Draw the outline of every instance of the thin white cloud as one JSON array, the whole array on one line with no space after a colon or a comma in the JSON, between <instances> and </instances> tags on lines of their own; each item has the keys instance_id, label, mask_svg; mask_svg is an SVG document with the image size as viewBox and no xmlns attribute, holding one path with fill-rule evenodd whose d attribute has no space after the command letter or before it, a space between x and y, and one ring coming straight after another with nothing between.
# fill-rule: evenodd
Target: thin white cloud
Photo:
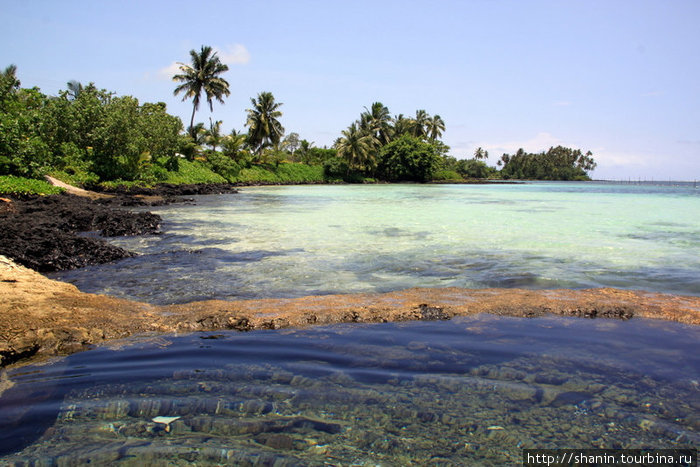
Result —
<instances>
[{"instance_id":1,"label":"thin white cloud","mask_svg":"<svg viewBox=\"0 0 700 467\"><path fill-rule=\"evenodd\" d=\"M559 107L571 106L572 104L572 102L568 101L557 101L559 102L554 102L554 104L552 105Z\"/></svg>"},{"instance_id":2,"label":"thin white cloud","mask_svg":"<svg viewBox=\"0 0 700 467\"><path fill-rule=\"evenodd\" d=\"M240 65L247 64L250 60L250 54L244 45L240 44L227 45L224 49L216 49L217 53L222 63L229 65Z\"/></svg>"},{"instance_id":3,"label":"thin white cloud","mask_svg":"<svg viewBox=\"0 0 700 467\"><path fill-rule=\"evenodd\" d=\"M645 97L655 97L663 95L665 93L662 91L653 91L645 93L644 93L640 96Z\"/></svg>"},{"instance_id":4,"label":"thin white cloud","mask_svg":"<svg viewBox=\"0 0 700 467\"><path fill-rule=\"evenodd\" d=\"M163 68L158 71L158 77L162 79L166 79L168 80L172 79L173 75L180 73L180 65L176 62L172 62L171 64Z\"/></svg>"},{"instance_id":5,"label":"thin white cloud","mask_svg":"<svg viewBox=\"0 0 700 467\"><path fill-rule=\"evenodd\" d=\"M633 153L631 152L611 151L602 148L593 151L595 160L602 166L623 167L633 168L636 167L646 167L652 164L654 159L654 155L638 152Z\"/></svg>"}]
</instances>

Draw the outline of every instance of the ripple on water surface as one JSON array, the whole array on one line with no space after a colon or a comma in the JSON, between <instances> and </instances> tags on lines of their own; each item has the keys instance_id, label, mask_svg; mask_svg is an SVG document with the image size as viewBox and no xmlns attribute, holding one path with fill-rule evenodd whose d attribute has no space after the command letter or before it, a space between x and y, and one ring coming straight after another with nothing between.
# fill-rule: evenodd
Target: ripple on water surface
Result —
<instances>
[{"instance_id":1,"label":"ripple on water surface","mask_svg":"<svg viewBox=\"0 0 700 467\"><path fill-rule=\"evenodd\" d=\"M611 321L553 317L526 319L482 315L437 322L331 326L298 330L209 333L131 340L77 354L51 364L13 369L1 379L0 462L21 465L29 461L47 464L105 463L174 465L201 464L322 465L326 463L346 465L423 465L430 463L499 465L520 463L522 448L598 447L615 448L691 448L699 446L700 377L699 328L652 320Z\"/></svg>"}]
</instances>

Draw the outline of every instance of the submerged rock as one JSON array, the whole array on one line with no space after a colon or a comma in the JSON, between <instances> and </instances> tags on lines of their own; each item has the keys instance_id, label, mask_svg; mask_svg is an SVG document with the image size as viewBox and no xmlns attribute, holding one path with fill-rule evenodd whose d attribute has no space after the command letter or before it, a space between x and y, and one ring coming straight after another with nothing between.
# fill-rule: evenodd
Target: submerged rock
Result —
<instances>
[{"instance_id":1,"label":"submerged rock","mask_svg":"<svg viewBox=\"0 0 700 467\"><path fill-rule=\"evenodd\" d=\"M549 405L552 407L561 407L567 405L575 405L592 398L592 395L588 393L575 391L569 391L560 393L555 397Z\"/></svg>"}]
</instances>

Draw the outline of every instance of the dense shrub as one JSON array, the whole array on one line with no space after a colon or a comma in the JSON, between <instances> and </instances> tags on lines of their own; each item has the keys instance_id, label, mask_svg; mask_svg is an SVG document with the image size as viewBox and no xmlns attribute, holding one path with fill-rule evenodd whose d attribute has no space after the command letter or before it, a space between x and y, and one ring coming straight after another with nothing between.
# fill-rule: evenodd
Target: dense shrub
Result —
<instances>
[{"instance_id":1,"label":"dense shrub","mask_svg":"<svg viewBox=\"0 0 700 467\"><path fill-rule=\"evenodd\" d=\"M248 168L241 169L235 180L236 182L245 183L278 183L279 181L278 177L271 171L260 166L255 166L255 165Z\"/></svg>"},{"instance_id":2,"label":"dense shrub","mask_svg":"<svg viewBox=\"0 0 700 467\"><path fill-rule=\"evenodd\" d=\"M453 170L443 169L439 169L441 170L436 171L433 176L433 180L438 181L448 181L452 180L459 181L463 180L463 177L457 172Z\"/></svg>"},{"instance_id":3,"label":"dense shrub","mask_svg":"<svg viewBox=\"0 0 700 467\"><path fill-rule=\"evenodd\" d=\"M42 112L48 100L45 96L35 89L19 89L14 86L3 86L3 76L0 75L0 88L6 88L0 95L0 175L8 174L29 177L40 177L53 163L54 156L48 143L41 135L39 130L43 124Z\"/></svg>"},{"instance_id":4,"label":"dense shrub","mask_svg":"<svg viewBox=\"0 0 700 467\"><path fill-rule=\"evenodd\" d=\"M281 163L276 169L276 173L281 183L282 182L311 183L321 182L325 180L323 167L319 166L311 166L299 163Z\"/></svg>"},{"instance_id":5,"label":"dense shrub","mask_svg":"<svg viewBox=\"0 0 700 467\"><path fill-rule=\"evenodd\" d=\"M0 176L0 194L26 195L31 194L49 195L61 193L66 190L62 188L56 187L42 180L31 179L8 175Z\"/></svg>"},{"instance_id":6,"label":"dense shrub","mask_svg":"<svg viewBox=\"0 0 700 467\"><path fill-rule=\"evenodd\" d=\"M493 176L497 173L495 169L488 166L485 162L474 159L469 159L465 160L458 160L456 166L456 171L465 178L485 179Z\"/></svg>"},{"instance_id":7,"label":"dense shrub","mask_svg":"<svg viewBox=\"0 0 700 467\"><path fill-rule=\"evenodd\" d=\"M137 99L130 96L117 97L105 90L99 90L92 84L85 87L76 95L62 92L59 97L47 97L35 89L19 89L17 85L6 90L0 82L0 89L5 89L0 96L0 173L36 177L52 170L89 177L92 172L103 180L152 178L162 171L149 167L159 161L172 159L182 143L180 135L182 124L178 118L168 114L164 103L140 105Z\"/></svg>"},{"instance_id":8,"label":"dense shrub","mask_svg":"<svg viewBox=\"0 0 700 467\"><path fill-rule=\"evenodd\" d=\"M255 165L248 168L241 169L239 173L233 181L241 183L319 183L325 180L323 168L319 166L310 166L299 163L288 163L281 163L277 166L271 165Z\"/></svg>"},{"instance_id":9,"label":"dense shrub","mask_svg":"<svg viewBox=\"0 0 700 467\"><path fill-rule=\"evenodd\" d=\"M303 163L310 165L317 165L322 166L327 162L333 160L337 158L337 150L333 149L317 148L309 148L303 151L300 149L297 153Z\"/></svg>"},{"instance_id":10,"label":"dense shrub","mask_svg":"<svg viewBox=\"0 0 700 467\"><path fill-rule=\"evenodd\" d=\"M163 181L167 183L182 184L215 183L224 183L228 181L222 176L214 172L202 162L198 161L188 161L182 158L179 162L179 167L177 171L167 173L167 178Z\"/></svg>"},{"instance_id":11,"label":"dense shrub","mask_svg":"<svg viewBox=\"0 0 700 467\"><path fill-rule=\"evenodd\" d=\"M214 172L220 175L230 182L234 181L238 175L241 169L240 165L234 161L231 157L225 155L219 152L213 151L207 151L205 164Z\"/></svg>"},{"instance_id":12,"label":"dense shrub","mask_svg":"<svg viewBox=\"0 0 700 467\"><path fill-rule=\"evenodd\" d=\"M437 148L433 145L410 135L405 134L387 145L383 146L379 154L379 162L377 172L382 179L390 181L409 181L426 182L432 180L434 173L440 168L442 160Z\"/></svg>"}]
</instances>

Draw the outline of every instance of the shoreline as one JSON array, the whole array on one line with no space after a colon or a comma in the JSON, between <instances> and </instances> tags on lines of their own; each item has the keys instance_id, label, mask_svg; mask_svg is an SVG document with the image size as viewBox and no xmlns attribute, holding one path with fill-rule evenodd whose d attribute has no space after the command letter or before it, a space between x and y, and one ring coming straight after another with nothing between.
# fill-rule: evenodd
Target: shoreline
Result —
<instances>
[{"instance_id":1,"label":"shoreline","mask_svg":"<svg viewBox=\"0 0 700 467\"><path fill-rule=\"evenodd\" d=\"M134 206L156 206L192 200L182 197L203 194L238 193L237 189L229 184L163 185L150 189L141 188L133 191L93 192L62 184L69 192L56 195L43 196L39 195L9 196L0 203L0 229L3 233L3 241L0 245L0 253L18 263L40 272L54 272L105 263L134 256L132 252L111 244L100 237L111 237L158 234L162 219L158 215L148 212L134 212L127 209Z\"/></svg>"},{"instance_id":2,"label":"shoreline","mask_svg":"<svg viewBox=\"0 0 700 467\"><path fill-rule=\"evenodd\" d=\"M175 305L158 306L140 302L81 292L73 285L53 280L0 256L0 368L31 363L52 356L72 354L110 340L142 335L185 333L224 330L246 331L344 323L374 323L415 320L438 320L482 313L529 318L550 314L573 317L622 319L641 318L663 319L693 325L700 325L700 297L682 296L607 288L576 290L563 289L543 290L507 289L416 288L386 293L311 296L289 299L266 299L233 301L211 300Z\"/></svg>"},{"instance_id":3,"label":"shoreline","mask_svg":"<svg viewBox=\"0 0 700 467\"><path fill-rule=\"evenodd\" d=\"M100 194L92 192L46 196L15 197L9 202L0 203L0 230L4 232L5 240L0 246L0 368L10 365L30 363L44 357L74 353L108 340L147 334L227 330L244 331L339 323L372 323L393 321L449 319L453 317L481 313L525 317L533 317L551 314L592 318L599 317L622 319L637 317L669 320L700 326L700 297L683 296L608 288L577 290L566 289L544 290L506 289L417 288L387 293L310 296L292 299L265 299L232 301L210 300L178 305L159 306L107 296L84 293L70 284L49 279L39 273L69 269L113 261L134 255L128 251L110 244L95 235L97 230L104 236L158 234L161 219L156 214L127 212L124 207L139 205L144 206L188 201L180 196L239 192L234 185L211 184L198 186L176 185Z\"/></svg>"}]
</instances>

